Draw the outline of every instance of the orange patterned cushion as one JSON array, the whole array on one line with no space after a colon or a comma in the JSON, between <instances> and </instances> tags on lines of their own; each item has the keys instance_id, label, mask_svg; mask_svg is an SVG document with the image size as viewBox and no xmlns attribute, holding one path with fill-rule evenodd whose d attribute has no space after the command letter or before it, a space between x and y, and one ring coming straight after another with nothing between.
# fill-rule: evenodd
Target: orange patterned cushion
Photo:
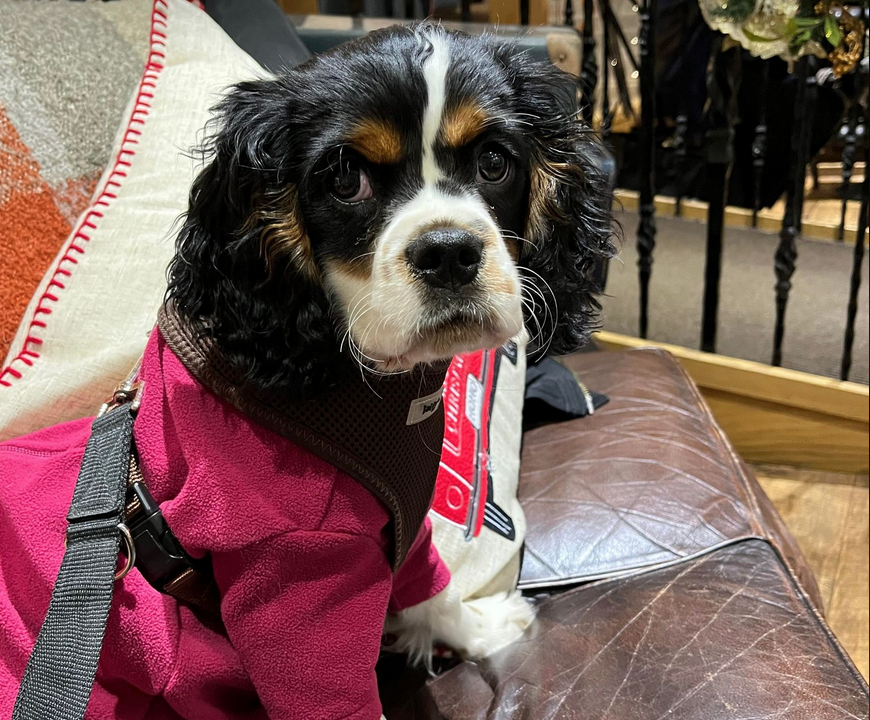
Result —
<instances>
[{"instance_id":1,"label":"orange patterned cushion","mask_svg":"<svg viewBox=\"0 0 870 720\"><path fill-rule=\"evenodd\" d=\"M20 320L36 288L79 215L84 210L109 159L113 136L131 93L137 83L148 48L149 3L34 3L17 1L5 3L0 28L0 236L0 360L6 355Z\"/></svg>"}]
</instances>

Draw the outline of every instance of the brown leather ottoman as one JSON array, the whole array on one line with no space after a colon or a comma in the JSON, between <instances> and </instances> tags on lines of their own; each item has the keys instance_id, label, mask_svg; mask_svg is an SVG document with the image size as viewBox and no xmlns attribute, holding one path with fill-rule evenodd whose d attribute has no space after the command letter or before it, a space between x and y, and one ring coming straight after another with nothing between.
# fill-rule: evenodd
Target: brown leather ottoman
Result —
<instances>
[{"instance_id":1,"label":"brown leather ottoman","mask_svg":"<svg viewBox=\"0 0 870 720\"><path fill-rule=\"evenodd\" d=\"M594 352L571 356L565 362L590 387L612 398L594 416L530 431L524 441L520 494L529 524L520 585L540 598L538 619L522 641L479 664L466 662L425 683L417 674L414 690L392 671L381 672L388 720L604 720L708 720L868 718L868 687L823 621L816 583L798 548L748 469L736 456L691 381L670 355L653 349L617 353Z\"/></svg>"}]
</instances>

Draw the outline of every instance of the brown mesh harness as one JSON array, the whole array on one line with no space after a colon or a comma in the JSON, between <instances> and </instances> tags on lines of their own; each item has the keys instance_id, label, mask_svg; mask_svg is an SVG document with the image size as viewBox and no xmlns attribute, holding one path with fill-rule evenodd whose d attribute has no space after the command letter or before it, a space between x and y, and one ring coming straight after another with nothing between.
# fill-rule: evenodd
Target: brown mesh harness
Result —
<instances>
[{"instance_id":1,"label":"brown mesh harness","mask_svg":"<svg viewBox=\"0 0 870 720\"><path fill-rule=\"evenodd\" d=\"M439 395L448 366L419 368L409 373L378 378L351 372L336 386L310 401L293 400L281 394L260 391L245 383L221 355L213 341L196 333L171 305L167 304L158 313L158 326L169 346L191 374L208 389L259 424L283 436L342 470L364 486L384 504L391 514L393 542L390 560L394 571L402 564L424 520L433 496L443 436L443 410Z\"/></svg>"}]
</instances>

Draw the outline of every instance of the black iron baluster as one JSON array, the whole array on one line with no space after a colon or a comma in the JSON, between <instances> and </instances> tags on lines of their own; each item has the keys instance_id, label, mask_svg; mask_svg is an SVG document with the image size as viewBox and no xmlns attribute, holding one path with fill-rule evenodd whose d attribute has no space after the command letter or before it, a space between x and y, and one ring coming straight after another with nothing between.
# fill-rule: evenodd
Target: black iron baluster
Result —
<instances>
[{"instance_id":1,"label":"black iron baluster","mask_svg":"<svg viewBox=\"0 0 870 720\"><path fill-rule=\"evenodd\" d=\"M689 81L688 63L687 58L683 57L680 72L680 76L682 84L682 91L680 95L678 114L675 119L675 128L672 140L672 146L675 157L676 176L675 181L676 188L675 209L675 216L682 217L682 201L686 191L686 185L684 181L686 174L688 119L686 104ZM689 12L684 12L682 16L680 37L683 42L688 42L688 24Z\"/></svg>"},{"instance_id":2,"label":"black iron baluster","mask_svg":"<svg viewBox=\"0 0 870 720\"><path fill-rule=\"evenodd\" d=\"M809 153L813 123L814 113L818 95L818 82L816 76L819 61L815 56L809 55L804 60L807 66L806 75L803 81L805 95L802 104L799 108L801 115L801 125L802 131L800 139L799 151L803 159L803 165L798 168L801 182L796 188L797 194L795 199L796 205L795 215L798 235L802 232L802 214L805 196L807 166L812 158L809 157Z\"/></svg>"},{"instance_id":3,"label":"black iron baluster","mask_svg":"<svg viewBox=\"0 0 870 720\"><path fill-rule=\"evenodd\" d=\"M672 145L676 159L675 161L677 173L676 183L677 194L675 200L675 216L679 217L682 216L682 202L686 190L684 180L685 174L688 142L687 138L688 128L688 117L684 109L681 109L675 120L675 128Z\"/></svg>"},{"instance_id":4,"label":"black iron baluster","mask_svg":"<svg viewBox=\"0 0 870 720\"><path fill-rule=\"evenodd\" d=\"M780 366L782 362L782 344L784 339L786 310L798 253L796 242L799 231L799 203L798 196L802 194L806 175L806 145L804 141L808 123L806 103L808 85L806 81L809 71L809 57L803 57L798 62L794 122L792 130L791 145L794 150L790 155L790 172L791 182L787 183L785 210L780 233L780 241L775 254L774 267L777 281L775 286L776 296L776 323L774 333L774 344L771 365Z\"/></svg>"},{"instance_id":5,"label":"black iron baluster","mask_svg":"<svg viewBox=\"0 0 870 720\"><path fill-rule=\"evenodd\" d=\"M649 286L652 271L655 236L654 174L656 150L655 125L655 36L654 29L657 0L640 0L640 74L641 96L640 173L640 193L639 224L637 234L639 289L639 334L641 338L647 338L648 326Z\"/></svg>"},{"instance_id":6,"label":"black iron baluster","mask_svg":"<svg viewBox=\"0 0 870 720\"><path fill-rule=\"evenodd\" d=\"M715 352L717 328L725 213L729 180L733 163L733 148L737 115L737 96L741 75L741 51L735 47L722 53L722 39L721 35L713 45L707 77L708 99L707 128L705 139L707 162L707 176L710 192L707 231L701 349L706 352Z\"/></svg>"},{"instance_id":7,"label":"black iron baluster","mask_svg":"<svg viewBox=\"0 0 870 720\"><path fill-rule=\"evenodd\" d=\"M610 96L610 73L612 49L610 38L609 0L601 0L605 8L601 14L603 30L602 45L603 52L602 68L603 72L602 83L602 116L601 133L604 143L609 144L612 119Z\"/></svg>"},{"instance_id":8,"label":"black iron baluster","mask_svg":"<svg viewBox=\"0 0 870 720\"><path fill-rule=\"evenodd\" d=\"M583 56L581 71L581 85L584 95L584 102L581 111L581 115L585 123L591 127L594 118L595 96L598 79L598 69L595 54L594 19L594 0L584 0L584 15L582 37Z\"/></svg>"},{"instance_id":9,"label":"black iron baluster","mask_svg":"<svg viewBox=\"0 0 870 720\"><path fill-rule=\"evenodd\" d=\"M842 168L841 205L841 214L837 237L838 242L844 242L846 219L850 186L854 171L854 167L857 148L857 129L860 106L855 102L849 109L844 140L844 147L841 157Z\"/></svg>"},{"instance_id":10,"label":"black iron baluster","mask_svg":"<svg viewBox=\"0 0 870 720\"><path fill-rule=\"evenodd\" d=\"M858 87L857 97L865 96L865 103L862 107L857 101L850 109L850 133L854 132L856 143L858 134L863 135L864 157L864 175L861 190L858 224L853 257L846 325L840 375L842 381L848 380L851 371L856 319L858 310L858 294L861 286L865 239L870 221L870 104L867 100L870 87L870 72L859 67L856 72ZM845 181L846 148L843 156L844 172L844 185L843 214L840 227L840 239L844 240L845 208L849 185ZM870 8L865 7L862 13L862 19L867 29L870 24ZM867 51L868 36L866 31L862 39L861 57L865 58ZM850 156L850 177L854 166ZM858 130L863 124L863 133ZM864 116L862 124L860 116Z\"/></svg>"},{"instance_id":11,"label":"black iron baluster","mask_svg":"<svg viewBox=\"0 0 870 720\"><path fill-rule=\"evenodd\" d=\"M865 152L865 171L862 185L861 198L856 241L853 256L853 263L850 281L850 288L844 344L840 376L842 380L848 380L851 370L853 349L855 334L855 326L858 309L858 294L862 280L862 269L864 253L864 244L868 226L868 214L870 214L870 147Z\"/></svg>"},{"instance_id":12,"label":"black iron baluster","mask_svg":"<svg viewBox=\"0 0 870 720\"><path fill-rule=\"evenodd\" d=\"M757 227L758 221L758 214L761 208L761 194L763 174L765 162L767 141L767 99L769 83L769 63L765 61L762 79L761 102L759 117L759 121L755 128L753 141L751 148L753 168L753 200L752 227Z\"/></svg>"},{"instance_id":13,"label":"black iron baluster","mask_svg":"<svg viewBox=\"0 0 870 720\"><path fill-rule=\"evenodd\" d=\"M566 0L564 19L564 24L567 26L574 27L574 13L572 0Z\"/></svg>"}]
</instances>

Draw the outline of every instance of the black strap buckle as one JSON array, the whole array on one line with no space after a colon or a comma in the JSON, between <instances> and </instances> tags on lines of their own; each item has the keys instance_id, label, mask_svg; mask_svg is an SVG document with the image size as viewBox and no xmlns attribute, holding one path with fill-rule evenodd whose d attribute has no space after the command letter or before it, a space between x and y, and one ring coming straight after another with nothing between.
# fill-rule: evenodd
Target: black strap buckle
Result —
<instances>
[{"instance_id":1,"label":"black strap buckle","mask_svg":"<svg viewBox=\"0 0 870 720\"><path fill-rule=\"evenodd\" d=\"M198 568L199 563L185 551L171 530L158 505L143 482L133 482L128 488L127 504L138 502L138 510L126 519L136 550L136 566L147 581L160 592L165 592L165 586L189 568Z\"/></svg>"}]
</instances>

